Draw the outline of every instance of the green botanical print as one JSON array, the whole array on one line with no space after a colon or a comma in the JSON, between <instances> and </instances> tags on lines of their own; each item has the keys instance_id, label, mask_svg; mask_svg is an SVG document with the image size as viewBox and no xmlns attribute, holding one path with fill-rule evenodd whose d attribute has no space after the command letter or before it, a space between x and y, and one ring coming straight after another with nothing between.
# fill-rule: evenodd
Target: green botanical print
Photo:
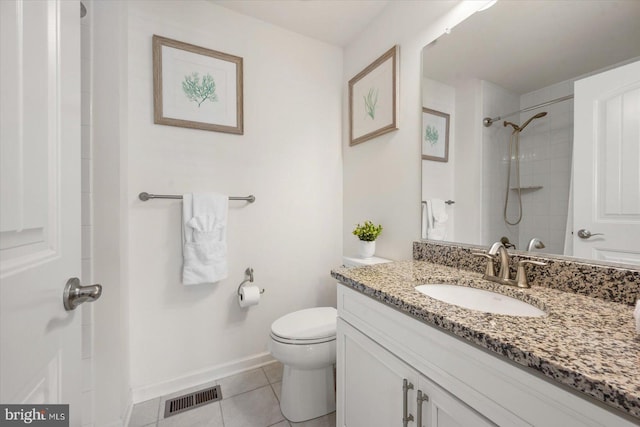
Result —
<instances>
[{"instance_id":1,"label":"green botanical print","mask_svg":"<svg viewBox=\"0 0 640 427\"><path fill-rule=\"evenodd\" d=\"M435 127L436 126L428 125L425 132L425 137L423 138L431 144L431 145L435 145L438 141L439 137L439 133Z\"/></svg>"},{"instance_id":2,"label":"green botanical print","mask_svg":"<svg viewBox=\"0 0 640 427\"><path fill-rule=\"evenodd\" d=\"M209 74L204 75L201 82L199 73L195 72L189 76L185 76L182 86L184 93L189 100L195 102L200 107L203 102L207 100L211 102L215 102L218 100L215 92L216 90L216 85L213 77Z\"/></svg>"},{"instance_id":3,"label":"green botanical print","mask_svg":"<svg viewBox=\"0 0 640 427\"><path fill-rule=\"evenodd\" d=\"M365 105L365 110L368 116L373 120L375 119L375 115L378 98L378 89L371 88L366 96L363 96Z\"/></svg>"}]
</instances>

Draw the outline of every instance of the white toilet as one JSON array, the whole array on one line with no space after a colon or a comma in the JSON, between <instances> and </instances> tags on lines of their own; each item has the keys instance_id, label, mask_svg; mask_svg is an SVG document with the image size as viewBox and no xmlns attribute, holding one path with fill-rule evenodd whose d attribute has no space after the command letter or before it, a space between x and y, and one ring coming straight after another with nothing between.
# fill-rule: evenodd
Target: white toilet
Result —
<instances>
[{"instance_id":1,"label":"white toilet","mask_svg":"<svg viewBox=\"0 0 640 427\"><path fill-rule=\"evenodd\" d=\"M318 307L293 312L279 318L272 323L269 344L270 354L284 365L280 405L282 413L289 421L300 422L319 417L335 411L336 404L334 366L336 359L336 334L337 310L332 307ZM364 259L343 257L344 266L353 267L389 262L390 260L375 257Z\"/></svg>"},{"instance_id":2,"label":"white toilet","mask_svg":"<svg viewBox=\"0 0 640 427\"><path fill-rule=\"evenodd\" d=\"M335 394L334 367L336 359L336 332L337 310L332 307L319 307L292 312L278 319L272 324L269 345L269 349L274 358L280 361L284 366L280 404L282 413L289 421L300 422L319 417L335 411Z\"/></svg>"}]
</instances>

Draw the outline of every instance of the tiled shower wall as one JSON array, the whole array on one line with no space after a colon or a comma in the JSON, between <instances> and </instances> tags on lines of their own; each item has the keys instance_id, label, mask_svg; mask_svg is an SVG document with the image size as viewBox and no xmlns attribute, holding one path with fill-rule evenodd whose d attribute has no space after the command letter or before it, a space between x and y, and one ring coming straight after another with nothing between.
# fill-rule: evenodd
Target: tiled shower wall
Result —
<instances>
[{"instance_id":1,"label":"tiled shower wall","mask_svg":"<svg viewBox=\"0 0 640 427\"><path fill-rule=\"evenodd\" d=\"M568 207L573 137L573 100L568 100L520 114L519 122L523 123L534 115L543 111L549 114L530 123L520 136L521 182L522 187L542 187L541 189L528 191L522 195L523 215L520 227L519 249L525 250L530 239L536 237L541 239L546 246L543 253L563 254ZM556 84L522 95L520 99L520 108L536 105L568 95L573 94L573 80Z\"/></svg>"},{"instance_id":2,"label":"tiled shower wall","mask_svg":"<svg viewBox=\"0 0 640 427\"><path fill-rule=\"evenodd\" d=\"M530 123L520 135L520 148L519 152L522 195L522 219L520 223L512 226L505 223L503 213L506 188L507 168L509 160L509 140L513 128L503 126L502 120L483 130L483 168L485 175L483 186L483 244L489 244L505 236L521 250L525 250L531 238L540 238L545 245L544 253L563 254L569 197L569 190L573 133L573 103L569 100L512 116L506 119L520 125L539 112L546 111L547 115ZM492 83L482 81L484 116L492 117L572 94L572 81L562 82L519 96ZM511 190L509 194L507 216L512 223L518 219L518 192ZM512 161L510 188L517 188L515 162Z\"/></svg>"},{"instance_id":3,"label":"tiled shower wall","mask_svg":"<svg viewBox=\"0 0 640 427\"><path fill-rule=\"evenodd\" d=\"M520 231L519 225L510 226L506 224L503 218L508 163L509 159L508 150L509 138L511 133L503 127L502 121L498 121L489 127L482 127L482 169L483 173L482 184L482 233L481 244L489 245L505 236L512 242L518 244ZM518 95L488 81L482 81L482 117L495 117L519 109ZM517 202L512 191L509 198L508 211L512 216L517 208ZM512 181L511 188L516 185Z\"/></svg>"},{"instance_id":4,"label":"tiled shower wall","mask_svg":"<svg viewBox=\"0 0 640 427\"><path fill-rule=\"evenodd\" d=\"M81 281L83 285L93 284L92 261L92 178L91 168L92 156L91 150L92 142L91 114L92 58L92 22L91 1L82 0L87 10L87 15L81 19L81 155L81 234L82 238L81 247L82 261ZM93 313L92 304L84 304L80 307L82 311L82 394L83 404L82 423L83 427L93 425L94 386L93 377Z\"/></svg>"}]
</instances>

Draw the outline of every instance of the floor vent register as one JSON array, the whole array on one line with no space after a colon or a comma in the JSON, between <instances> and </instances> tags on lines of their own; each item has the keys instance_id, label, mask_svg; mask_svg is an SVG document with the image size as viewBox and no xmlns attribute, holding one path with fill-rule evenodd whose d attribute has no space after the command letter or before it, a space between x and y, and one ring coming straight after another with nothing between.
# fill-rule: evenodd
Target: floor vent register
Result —
<instances>
[{"instance_id":1,"label":"floor vent register","mask_svg":"<svg viewBox=\"0 0 640 427\"><path fill-rule=\"evenodd\" d=\"M205 405L222 399L222 395L220 385L213 387L201 390L171 399L166 401L164 415L165 418Z\"/></svg>"}]
</instances>

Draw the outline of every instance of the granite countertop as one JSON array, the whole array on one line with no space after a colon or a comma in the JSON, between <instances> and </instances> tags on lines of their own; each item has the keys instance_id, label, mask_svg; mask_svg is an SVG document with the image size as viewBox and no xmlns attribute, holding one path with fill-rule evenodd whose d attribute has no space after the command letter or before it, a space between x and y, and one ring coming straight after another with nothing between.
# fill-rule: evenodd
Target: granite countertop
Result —
<instances>
[{"instance_id":1,"label":"granite countertop","mask_svg":"<svg viewBox=\"0 0 640 427\"><path fill-rule=\"evenodd\" d=\"M344 284L430 325L438 327L528 368L534 369L550 378L622 411L640 420L640 337L635 332L632 306L543 287L524 289L502 285L482 279L481 274L422 261L401 261L366 267L350 268L338 268L332 271L332 276ZM430 283L450 283L495 291L527 302L545 311L548 315L541 317L519 317L500 315L465 309L430 298L414 290L415 286Z\"/></svg>"}]
</instances>

